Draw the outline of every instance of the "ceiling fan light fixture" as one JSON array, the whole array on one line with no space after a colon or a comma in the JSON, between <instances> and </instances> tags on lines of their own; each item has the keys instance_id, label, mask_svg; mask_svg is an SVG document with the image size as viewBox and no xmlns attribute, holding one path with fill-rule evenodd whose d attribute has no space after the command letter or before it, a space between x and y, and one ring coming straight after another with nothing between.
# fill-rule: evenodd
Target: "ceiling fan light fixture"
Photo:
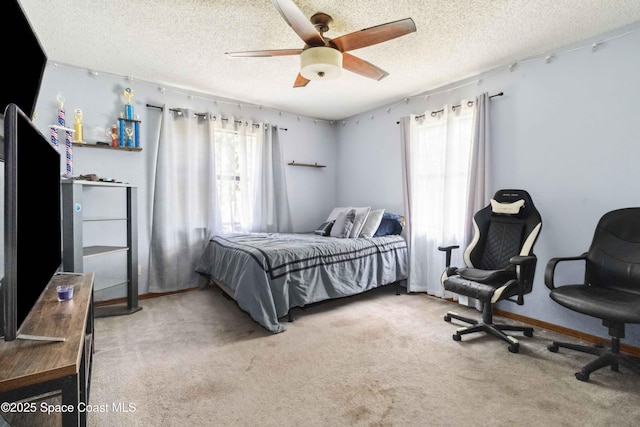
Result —
<instances>
[{"instance_id":1,"label":"ceiling fan light fixture","mask_svg":"<svg viewBox=\"0 0 640 427\"><path fill-rule=\"evenodd\" d=\"M343 54L338 50L333 48L320 46L322 47L312 47L305 50L300 54L300 74L305 78L311 80L327 80L336 78L341 74Z\"/></svg>"}]
</instances>

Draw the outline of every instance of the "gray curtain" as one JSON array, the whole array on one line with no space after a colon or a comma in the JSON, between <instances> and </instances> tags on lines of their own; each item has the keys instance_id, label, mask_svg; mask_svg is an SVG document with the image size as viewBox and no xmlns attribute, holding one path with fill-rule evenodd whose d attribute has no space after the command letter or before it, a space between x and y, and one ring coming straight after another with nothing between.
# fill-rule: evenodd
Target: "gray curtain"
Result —
<instances>
[{"instance_id":1,"label":"gray curtain","mask_svg":"<svg viewBox=\"0 0 640 427\"><path fill-rule=\"evenodd\" d=\"M171 111L165 106L162 114L152 188L153 193L149 272L149 292L165 292L197 287L205 284L206 280L195 272L195 267L211 235L226 232L291 232L291 224L282 155L276 129L272 126L236 120L232 117L223 120L220 116L194 114L187 110Z\"/></svg>"},{"instance_id":2,"label":"gray curtain","mask_svg":"<svg viewBox=\"0 0 640 427\"><path fill-rule=\"evenodd\" d=\"M201 120L190 110L171 111L166 106L163 110L157 151L153 191L149 274L149 292L166 292L196 287L204 284L204 280L195 271L195 265L202 251L207 229L215 215L215 198L209 195L215 193L215 155L214 144L210 137L212 132L209 120Z\"/></svg>"},{"instance_id":3,"label":"gray curtain","mask_svg":"<svg viewBox=\"0 0 640 427\"><path fill-rule=\"evenodd\" d=\"M412 209L411 186L411 164L410 160L411 156L410 135L410 123L413 117L403 117L400 122L401 128L401 145L402 177L405 220L405 226L402 233L406 239L409 253L411 253L411 249L413 240L413 235L411 225L412 221L412 217L411 213ZM407 281L407 291L412 292L410 281ZM408 271L412 267L410 263Z\"/></svg>"},{"instance_id":4,"label":"gray curtain","mask_svg":"<svg viewBox=\"0 0 640 427\"><path fill-rule=\"evenodd\" d=\"M493 195L490 179L491 148L490 143L490 97L486 92L476 97L473 123L468 190L467 209L465 223L467 227L465 248L470 244L473 237L473 217L475 213L485 207ZM482 303L476 299L464 296L459 296L459 303L482 310ZM465 263L470 262L465 255Z\"/></svg>"},{"instance_id":5,"label":"gray curtain","mask_svg":"<svg viewBox=\"0 0 640 427\"><path fill-rule=\"evenodd\" d=\"M493 195L491 186L490 165L491 158L490 145L491 134L490 133L490 98L486 92L476 97L473 123L468 192L467 210L465 223L467 224L467 231L466 235L469 240L465 243L468 245L473 237L473 228L472 221L475 213L486 206Z\"/></svg>"},{"instance_id":6,"label":"gray curtain","mask_svg":"<svg viewBox=\"0 0 640 427\"><path fill-rule=\"evenodd\" d=\"M258 202L255 206L254 219L252 231L267 232L291 232L292 228L285 175L284 164L277 126L264 125L264 138L261 144L262 148L262 158L260 165L262 179L258 181L259 189L255 197Z\"/></svg>"}]
</instances>

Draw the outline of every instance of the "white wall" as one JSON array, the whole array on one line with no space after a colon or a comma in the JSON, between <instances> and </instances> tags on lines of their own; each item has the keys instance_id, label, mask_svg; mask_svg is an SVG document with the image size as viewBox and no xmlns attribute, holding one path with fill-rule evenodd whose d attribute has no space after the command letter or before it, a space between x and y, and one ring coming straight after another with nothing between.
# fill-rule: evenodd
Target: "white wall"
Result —
<instances>
[{"instance_id":1,"label":"white wall","mask_svg":"<svg viewBox=\"0 0 640 427\"><path fill-rule=\"evenodd\" d=\"M57 123L57 93L62 92L65 98L66 125L73 126L73 108L83 109L84 136L86 141L95 142L94 128L108 128L115 123L124 107L123 88L132 87L134 111L141 118L141 152L133 152L80 147L73 147L74 175L94 173L101 177L111 178L138 185L139 262L142 269L139 284L139 294L147 293L151 210L151 188L152 180L149 176L155 159L160 113L157 109L147 108L146 104L161 106L165 104L170 108L189 108L199 112L220 113L224 116L271 123L287 129L279 132L285 162L315 163L328 165L321 169L285 166L286 176L294 231L310 231L322 223L335 203L335 165L336 145L335 130L328 123L294 115L222 99L216 103L213 96L191 93L167 86L164 95L157 84L141 81L129 81L123 77L99 73L97 78L89 74L88 70L49 63L46 68L36 108L35 124L45 135L49 135L49 125ZM121 287L110 292L103 292L95 296L97 300L126 296L125 288ZM61 166L64 172L64 136L60 134ZM100 237L93 235L89 237L94 244L99 242ZM110 199L102 202L113 203ZM100 140L108 140L101 135Z\"/></svg>"},{"instance_id":2,"label":"white wall","mask_svg":"<svg viewBox=\"0 0 640 427\"><path fill-rule=\"evenodd\" d=\"M400 158L400 128L396 123L401 117L439 108L446 103L453 105L486 91L490 94L504 92L504 96L492 99L493 188L521 188L529 191L543 218L543 228L535 249L538 260L533 293L526 297L524 307L502 301L500 309L607 338L607 331L599 321L564 309L549 298L543 279L546 263L551 257L577 255L588 249L597 220L607 211L623 207L640 206L640 191L635 188L640 179L640 169L635 164L640 155L640 30L611 40L592 52L591 43L639 29L640 24L573 46L585 48L558 54L548 65L543 58L521 63L512 71L505 68L450 85L451 90L440 88L427 98L420 96L348 119L338 130L337 203L347 205L369 205L402 212L402 192ZM640 325L629 325L625 342L636 346L640 345ZM580 279L577 268L561 270L561 277Z\"/></svg>"}]
</instances>

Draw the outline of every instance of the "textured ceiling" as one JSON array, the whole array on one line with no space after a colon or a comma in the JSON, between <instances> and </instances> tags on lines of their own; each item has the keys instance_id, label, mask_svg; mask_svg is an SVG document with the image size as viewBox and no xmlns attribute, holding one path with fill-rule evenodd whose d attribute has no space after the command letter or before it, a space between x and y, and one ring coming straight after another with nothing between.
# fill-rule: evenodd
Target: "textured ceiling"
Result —
<instances>
[{"instance_id":1,"label":"textured ceiling","mask_svg":"<svg viewBox=\"0 0 640 427\"><path fill-rule=\"evenodd\" d=\"M304 88L292 88L299 69L299 57L231 58L224 54L229 51L300 48L305 44L283 19L270 0L19 0L42 44L50 61L172 86L327 120L348 118L363 112L467 77L521 60L546 53L640 20L640 0L628 0L293 0L306 17L320 11L333 16L333 23L326 36L332 38L380 24L410 17L415 21L417 32L389 41L349 52L389 72L389 76L378 82L346 71L336 80L310 83Z\"/></svg>"}]
</instances>

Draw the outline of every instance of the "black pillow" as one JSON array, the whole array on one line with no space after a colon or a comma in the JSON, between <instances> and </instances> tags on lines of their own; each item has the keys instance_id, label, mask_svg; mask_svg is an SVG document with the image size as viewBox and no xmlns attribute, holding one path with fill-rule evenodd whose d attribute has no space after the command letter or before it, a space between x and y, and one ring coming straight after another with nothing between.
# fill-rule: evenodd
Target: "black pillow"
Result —
<instances>
[{"instance_id":1,"label":"black pillow","mask_svg":"<svg viewBox=\"0 0 640 427\"><path fill-rule=\"evenodd\" d=\"M330 234L331 229L334 223L334 221L329 221L320 225L314 232L315 234L323 236L329 236Z\"/></svg>"}]
</instances>

